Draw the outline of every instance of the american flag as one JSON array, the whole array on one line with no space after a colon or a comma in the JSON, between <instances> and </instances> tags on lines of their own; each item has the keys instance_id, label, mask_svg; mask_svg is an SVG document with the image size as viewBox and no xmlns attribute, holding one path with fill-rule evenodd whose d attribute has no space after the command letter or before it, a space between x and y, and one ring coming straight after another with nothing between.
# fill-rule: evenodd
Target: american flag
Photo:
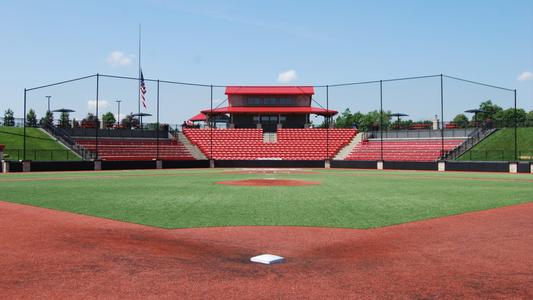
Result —
<instances>
[{"instance_id":1,"label":"american flag","mask_svg":"<svg viewBox=\"0 0 533 300\"><path fill-rule=\"evenodd\" d=\"M146 88L142 71L141 69L140 80L140 95L142 102L143 107L146 109L147 107L145 95L147 91Z\"/></svg>"}]
</instances>

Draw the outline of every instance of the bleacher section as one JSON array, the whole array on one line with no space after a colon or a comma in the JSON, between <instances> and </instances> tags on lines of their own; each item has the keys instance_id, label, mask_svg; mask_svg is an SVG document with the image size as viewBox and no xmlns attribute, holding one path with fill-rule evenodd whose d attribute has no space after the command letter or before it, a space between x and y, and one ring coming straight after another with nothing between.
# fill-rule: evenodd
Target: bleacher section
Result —
<instances>
[{"instance_id":1,"label":"bleacher section","mask_svg":"<svg viewBox=\"0 0 533 300\"><path fill-rule=\"evenodd\" d=\"M383 160L388 161L415 161L424 162L435 161L439 159L441 155L441 139L409 139L397 140L383 139ZM368 140L359 142L346 159L349 160L381 160L381 144L380 140ZM452 150L464 142L464 139L444 139L444 150L447 152Z\"/></svg>"},{"instance_id":2,"label":"bleacher section","mask_svg":"<svg viewBox=\"0 0 533 300\"><path fill-rule=\"evenodd\" d=\"M343 147L347 145L356 134L356 129L279 129L277 132L277 142L273 143L263 143L263 129L184 129L184 133L190 141L194 144L208 157L210 157L211 149L211 131L213 136L212 149L212 158L219 160L246 160L269 159L296 160L324 160L327 156L327 148L329 148L329 157L332 158ZM329 146L327 146L326 138L329 134Z\"/></svg>"},{"instance_id":3,"label":"bleacher section","mask_svg":"<svg viewBox=\"0 0 533 300\"><path fill-rule=\"evenodd\" d=\"M152 160L157 158L157 141L153 139L113 139L101 138L99 141L99 148L98 150L100 159L105 160ZM193 156L189 153L183 144L174 140L166 139L159 140L159 159L166 160L194 160ZM77 138L76 142L92 152L96 152L96 143L94 139L85 139Z\"/></svg>"}]
</instances>

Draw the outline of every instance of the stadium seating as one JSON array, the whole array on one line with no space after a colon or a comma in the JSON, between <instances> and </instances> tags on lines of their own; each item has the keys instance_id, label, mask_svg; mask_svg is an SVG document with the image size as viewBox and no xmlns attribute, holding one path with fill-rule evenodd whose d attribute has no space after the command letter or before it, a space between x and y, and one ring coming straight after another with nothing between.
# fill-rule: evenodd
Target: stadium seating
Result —
<instances>
[{"instance_id":1,"label":"stadium seating","mask_svg":"<svg viewBox=\"0 0 533 300\"><path fill-rule=\"evenodd\" d=\"M273 143L263 143L263 129L189 129L184 129L184 133L192 143L196 145L207 157L210 157L211 149L211 133L212 135L212 155L213 159L225 160L245 160L268 159L297 160L324 160L329 152L329 157L333 157L341 148L347 145L356 134L356 129L279 129L277 133L277 142ZM329 143L325 142L329 135Z\"/></svg>"},{"instance_id":2,"label":"stadium seating","mask_svg":"<svg viewBox=\"0 0 533 300\"><path fill-rule=\"evenodd\" d=\"M389 161L434 161L438 160L441 154L442 142L440 139L413 139L409 140L383 140L383 159ZM349 160L381 160L381 144L380 140L367 140L359 142L346 159ZM449 152L461 144L465 140L461 139L446 139L444 142L444 148L445 152Z\"/></svg>"},{"instance_id":3,"label":"stadium seating","mask_svg":"<svg viewBox=\"0 0 533 300\"><path fill-rule=\"evenodd\" d=\"M101 138L99 141L99 157L103 160L152 160L156 158L157 154L157 141L153 139L115 139ZM159 158L165 160L195 160L187 150L182 143L174 140L166 139L159 140ZM93 139L76 139L77 143L81 145L91 152L96 152L96 141Z\"/></svg>"}]
</instances>

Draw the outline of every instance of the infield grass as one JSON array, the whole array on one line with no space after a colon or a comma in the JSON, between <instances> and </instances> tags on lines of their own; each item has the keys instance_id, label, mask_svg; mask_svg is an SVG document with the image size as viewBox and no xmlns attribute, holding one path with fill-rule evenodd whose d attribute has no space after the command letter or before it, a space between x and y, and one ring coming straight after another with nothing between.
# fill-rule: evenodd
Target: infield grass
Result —
<instances>
[{"instance_id":1,"label":"infield grass","mask_svg":"<svg viewBox=\"0 0 533 300\"><path fill-rule=\"evenodd\" d=\"M225 169L188 169L184 170L162 170L10 174L0 175L0 200L166 228L251 225L285 225L360 228L378 227L528 202L533 201L533 176L526 174L462 173L456 172L447 173L404 171L350 170L315 170L308 174L230 174ZM217 185L217 181L261 178L289 179L319 181L321 185L282 187L254 187Z\"/></svg>"}]
</instances>

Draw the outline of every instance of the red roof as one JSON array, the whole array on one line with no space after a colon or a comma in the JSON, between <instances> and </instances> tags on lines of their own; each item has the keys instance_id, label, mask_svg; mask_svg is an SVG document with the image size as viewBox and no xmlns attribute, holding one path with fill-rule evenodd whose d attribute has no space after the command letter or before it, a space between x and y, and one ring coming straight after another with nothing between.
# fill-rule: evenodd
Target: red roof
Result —
<instances>
[{"instance_id":1,"label":"red roof","mask_svg":"<svg viewBox=\"0 0 533 300\"><path fill-rule=\"evenodd\" d=\"M188 121L194 122L199 121L205 121L206 119L206 115L202 113L200 113L190 118Z\"/></svg>"},{"instance_id":2,"label":"red roof","mask_svg":"<svg viewBox=\"0 0 533 300\"><path fill-rule=\"evenodd\" d=\"M264 107L242 106L232 106L228 107L224 107L213 109L212 114L238 113L245 113L268 114L306 114L329 115L334 115L338 112L334 110L327 110L322 108L305 106L307 107ZM202 110L202 113L206 114L210 114L210 108L206 110Z\"/></svg>"},{"instance_id":3,"label":"red roof","mask_svg":"<svg viewBox=\"0 0 533 300\"><path fill-rule=\"evenodd\" d=\"M230 95L314 95L314 88L311 86L227 86L225 94Z\"/></svg>"}]
</instances>

